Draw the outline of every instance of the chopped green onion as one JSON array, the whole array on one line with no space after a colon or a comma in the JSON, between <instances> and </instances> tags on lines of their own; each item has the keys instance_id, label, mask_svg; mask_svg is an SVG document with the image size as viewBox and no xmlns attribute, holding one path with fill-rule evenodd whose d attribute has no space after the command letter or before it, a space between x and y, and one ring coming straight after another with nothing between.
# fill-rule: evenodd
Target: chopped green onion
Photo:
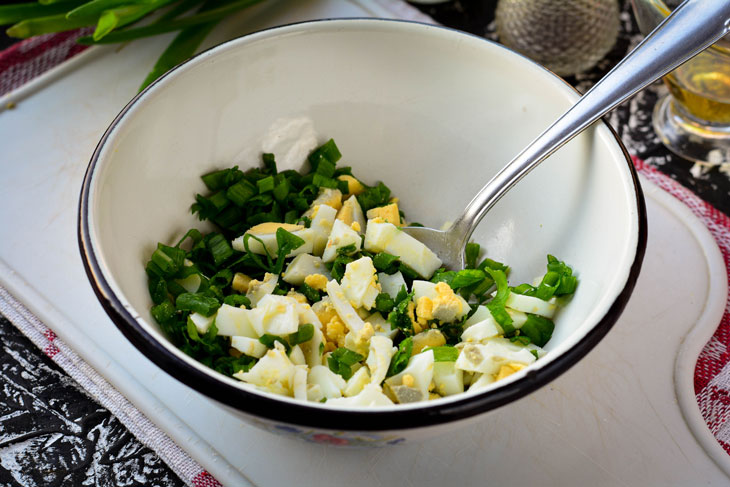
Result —
<instances>
[{"instance_id":1,"label":"chopped green onion","mask_svg":"<svg viewBox=\"0 0 730 487\"><path fill-rule=\"evenodd\" d=\"M365 357L355 352L344 347L340 347L332 352L332 354L327 359L330 370L342 376L347 381L352 375L352 365L365 359Z\"/></svg>"},{"instance_id":2,"label":"chopped green onion","mask_svg":"<svg viewBox=\"0 0 730 487\"><path fill-rule=\"evenodd\" d=\"M274 176L268 176L257 181L257 185L259 193L264 193L272 191L274 188Z\"/></svg>"},{"instance_id":3,"label":"chopped green onion","mask_svg":"<svg viewBox=\"0 0 730 487\"><path fill-rule=\"evenodd\" d=\"M200 294L194 293L183 293L177 296L175 304L178 310L191 311L196 312L204 316L212 316L221 305L217 299Z\"/></svg>"},{"instance_id":4,"label":"chopped green onion","mask_svg":"<svg viewBox=\"0 0 730 487\"><path fill-rule=\"evenodd\" d=\"M407 337L399 344L398 349L391 360L387 374L388 377L395 375L403 371L407 365L412 353L413 343L411 337Z\"/></svg>"},{"instance_id":5,"label":"chopped green onion","mask_svg":"<svg viewBox=\"0 0 730 487\"><path fill-rule=\"evenodd\" d=\"M390 313L393 309L395 305L395 302L391 296L386 293L380 293L376 298L375 302L375 306L376 310L384 314Z\"/></svg>"},{"instance_id":6,"label":"chopped green onion","mask_svg":"<svg viewBox=\"0 0 730 487\"><path fill-rule=\"evenodd\" d=\"M206 240L206 245L212 256L216 266L219 266L234 254L233 249L223 235L217 233L213 233L208 236Z\"/></svg>"},{"instance_id":7,"label":"chopped green onion","mask_svg":"<svg viewBox=\"0 0 730 487\"><path fill-rule=\"evenodd\" d=\"M317 302L321 300L321 295L319 291L313 288L304 282L298 290L312 303Z\"/></svg>"},{"instance_id":8,"label":"chopped green onion","mask_svg":"<svg viewBox=\"0 0 730 487\"><path fill-rule=\"evenodd\" d=\"M312 339L314 335L314 325L308 323L306 324L299 325L297 332L288 335L288 341L291 346L306 342Z\"/></svg>"}]
</instances>

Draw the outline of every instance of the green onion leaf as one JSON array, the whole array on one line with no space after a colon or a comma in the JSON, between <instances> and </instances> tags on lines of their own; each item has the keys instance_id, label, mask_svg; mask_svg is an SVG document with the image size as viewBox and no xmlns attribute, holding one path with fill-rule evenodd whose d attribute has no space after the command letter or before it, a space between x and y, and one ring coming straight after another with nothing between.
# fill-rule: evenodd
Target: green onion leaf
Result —
<instances>
[{"instance_id":1,"label":"green onion leaf","mask_svg":"<svg viewBox=\"0 0 730 487\"><path fill-rule=\"evenodd\" d=\"M213 315L220 306L219 302L217 299L196 293L183 293L176 297L175 305L178 310L198 312L197 313L207 317Z\"/></svg>"},{"instance_id":2,"label":"green onion leaf","mask_svg":"<svg viewBox=\"0 0 730 487\"><path fill-rule=\"evenodd\" d=\"M506 310L505 305L506 300L509 295L510 291L504 271L491 269L487 267L485 271L494 281L497 285L497 295L489 302L486 305L495 320L500 326L506 334L510 334L514 332L513 320Z\"/></svg>"},{"instance_id":3,"label":"green onion leaf","mask_svg":"<svg viewBox=\"0 0 730 487\"><path fill-rule=\"evenodd\" d=\"M365 358L365 357L355 352L344 347L340 347L332 352L332 353L327 360L330 370L342 376L346 381L352 377L352 365L359 362Z\"/></svg>"},{"instance_id":4,"label":"green onion leaf","mask_svg":"<svg viewBox=\"0 0 730 487\"><path fill-rule=\"evenodd\" d=\"M314 334L314 325L308 323L306 324L299 325L297 332L288 335L288 342L292 347L298 344L306 342L312 339Z\"/></svg>"},{"instance_id":5,"label":"green onion leaf","mask_svg":"<svg viewBox=\"0 0 730 487\"><path fill-rule=\"evenodd\" d=\"M273 268L272 273L279 275L283 268L286 256L292 251L300 247L305 244L305 241L301 238L279 227L276 232L276 239L278 247L276 263Z\"/></svg>"},{"instance_id":6,"label":"green onion leaf","mask_svg":"<svg viewBox=\"0 0 730 487\"><path fill-rule=\"evenodd\" d=\"M298 291L304 295L312 304L321 300L321 295L319 291L313 288L304 282L299 288Z\"/></svg>"},{"instance_id":7,"label":"green onion leaf","mask_svg":"<svg viewBox=\"0 0 730 487\"><path fill-rule=\"evenodd\" d=\"M219 233L212 233L207 236L205 241L207 249L209 250L213 258L213 260L216 266L220 266L229 258L234 254L234 251L225 237Z\"/></svg>"},{"instance_id":8,"label":"green onion leaf","mask_svg":"<svg viewBox=\"0 0 730 487\"><path fill-rule=\"evenodd\" d=\"M389 377L397 374L403 371L406 367L411 356L413 347L412 338L408 337L403 340L399 345L398 350L394 355L389 366L386 376Z\"/></svg>"},{"instance_id":9,"label":"green onion leaf","mask_svg":"<svg viewBox=\"0 0 730 487\"><path fill-rule=\"evenodd\" d=\"M528 313L526 321L520 329L520 334L528 337L532 342L541 347L545 345L551 338L555 325L550 319L536 315Z\"/></svg>"},{"instance_id":10,"label":"green onion leaf","mask_svg":"<svg viewBox=\"0 0 730 487\"><path fill-rule=\"evenodd\" d=\"M257 189L254 185L244 179L243 179L229 187L226 191L226 197L238 207L243 207L249 199L256 195Z\"/></svg>"},{"instance_id":11,"label":"green onion leaf","mask_svg":"<svg viewBox=\"0 0 730 487\"><path fill-rule=\"evenodd\" d=\"M274 176L268 176L257 181L257 185L259 193L264 193L268 192L273 191L274 187Z\"/></svg>"},{"instance_id":12,"label":"green onion leaf","mask_svg":"<svg viewBox=\"0 0 730 487\"><path fill-rule=\"evenodd\" d=\"M384 252L380 252L373 257L373 265L378 271L387 273L392 274L397 271L397 262L400 257Z\"/></svg>"},{"instance_id":13,"label":"green onion leaf","mask_svg":"<svg viewBox=\"0 0 730 487\"><path fill-rule=\"evenodd\" d=\"M391 190L380 181L376 186L367 188L364 192L357 196L357 199L363 211L366 212L373 208L383 206L389 204L390 198Z\"/></svg>"},{"instance_id":14,"label":"green onion leaf","mask_svg":"<svg viewBox=\"0 0 730 487\"><path fill-rule=\"evenodd\" d=\"M268 334L264 334L259 338L259 342L263 344L272 350L274 347L274 342L278 342L277 341L283 345L287 353L291 352L291 347L287 341L283 338L279 336Z\"/></svg>"},{"instance_id":15,"label":"green onion leaf","mask_svg":"<svg viewBox=\"0 0 730 487\"><path fill-rule=\"evenodd\" d=\"M381 293L376 297L375 304L375 308L380 312L384 314L390 313L393 309L395 305L395 302L391 296L386 293Z\"/></svg>"},{"instance_id":16,"label":"green onion leaf","mask_svg":"<svg viewBox=\"0 0 730 487\"><path fill-rule=\"evenodd\" d=\"M466 264L466 269L476 269L476 261L479 255L480 251L480 245L477 243L470 243L472 242L466 244L465 252Z\"/></svg>"},{"instance_id":17,"label":"green onion leaf","mask_svg":"<svg viewBox=\"0 0 730 487\"><path fill-rule=\"evenodd\" d=\"M239 307L243 306L249 309L251 308L251 304L250 300L246 296L238 294L232 294L224 297L224 303L230 306Z\"/></svg>"},{"instance_id":18,"label":"green onion leaf","mask_svg":"<svg viewBox=\"0 0 730 487\"><path fill-rule=\"evenodd\" d=\"M440 346L438 347L429 347L423 350L424 352L428 350L432 350L434 355L434 362L455 362L458 358L459 353L458 349L452 346Z\"/></svg>"}]
</instances>

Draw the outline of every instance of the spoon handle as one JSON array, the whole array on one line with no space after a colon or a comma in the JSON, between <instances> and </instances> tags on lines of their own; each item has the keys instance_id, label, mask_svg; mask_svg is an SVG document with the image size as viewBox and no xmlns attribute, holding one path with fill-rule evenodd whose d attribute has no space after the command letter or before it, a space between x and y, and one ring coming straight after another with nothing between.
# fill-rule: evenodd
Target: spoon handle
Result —
<instances>
[{"instance_id":1,"label":"spoon handle","mask_svg":"<svg viewBox=\"0 0 730 487\"><path fill-rule=\"evenodd\" d=\"M730 26L730 0L686 0L632 51L591 89L572 107L494 176L479 192L467 206L462 214L454 223L449 231L455 237L461 238L461 249L466 244L476 226L490 208L519 180L555 151L612 109L648 85L674 69L728 33Z\"/></svg>"}]
</instances>

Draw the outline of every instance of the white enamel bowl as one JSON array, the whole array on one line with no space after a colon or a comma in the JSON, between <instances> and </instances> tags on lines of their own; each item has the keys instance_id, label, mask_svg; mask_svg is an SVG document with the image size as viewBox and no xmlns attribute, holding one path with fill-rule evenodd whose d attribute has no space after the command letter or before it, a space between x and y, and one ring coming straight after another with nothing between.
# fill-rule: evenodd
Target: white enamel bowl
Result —
<instances>
[{"instance_id":1,"label":"white enamel bowl","mask_svg":"<svg viewBox=\"0 0 730 487\"><path fill-rule=\"evenodd\" d=\"M505 163L579 97L574 90L544 68L494 43L449 29L413 23L367 19L310 22L271 29L225 43L174 69L130 102L110 126L93 155L82 190L79 221L79 244L91 283L112 320L141 352L175 378L262 426L301 437L340 444L383 444L409 440L466 421L536 390L578 362L608 331L621 312L637 278L646 242L646 221L642 195L630 159L614 133L603 123L574 140L526 177L488 214L474 235L491 257L514 267L510 282L527 282L544 272L546 254L551 253L573 266L581 281L574 299L559 315L546 357L479 394L455 396L425 403L371 410L344 410L242 389L236 381L214 372L177 350L165 337L151 317L144 265L158 241L174 243L188 228L201 225L188 211L195 194L206 191L198 176L217 168L256 165L264 144L285 121L310 119L321 141L333 137L356 174L370 184L380 179L390 186L409 218L437 228L457 215L476 191ZM303 160L277 154L280 165L301 166Z\"/></svg>"}]
</instances>

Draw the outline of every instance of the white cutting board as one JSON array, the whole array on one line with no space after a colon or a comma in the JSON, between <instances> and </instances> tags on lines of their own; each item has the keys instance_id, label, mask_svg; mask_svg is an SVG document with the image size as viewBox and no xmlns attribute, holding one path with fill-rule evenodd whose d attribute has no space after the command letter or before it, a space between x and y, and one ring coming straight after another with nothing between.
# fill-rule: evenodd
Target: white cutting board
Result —
<instances>
[{"instance_id":1,"label":"white cutting board","mask_svg":"<svg viewBox=\"0 0 730 487\"><path fill-rule=\"evenodd\" d=\"M115 115L132 95L168 39L151 39L120 50L107 49L20 102L16 109L0 113L0 226L0 283L34 312L89 363L225 485L353 485L558 485L729 485L730 459L715 442L699 416L692 390L693 361L720 321L728 293L723 260L710 235L683 205L645 181L650 228L647 255L637 288L622 318L594 351L567 373L534 394L485 416L476 426L423 442L378 450L339 450L277 437L247 425L197 393L170 378L133 348L106 316L87 283L76 244L76 208L83 174L96 142ZM291 21L336 16L391 16L387 1L276 1L234 19L218 30L212 42L223 40L234 31L241 33ZM674 366L681 345L684 351L674 376ZM692 430L681 414L681 404ZM682 287L674 286L681 275Z\"/></svg>"}]
</instances>

